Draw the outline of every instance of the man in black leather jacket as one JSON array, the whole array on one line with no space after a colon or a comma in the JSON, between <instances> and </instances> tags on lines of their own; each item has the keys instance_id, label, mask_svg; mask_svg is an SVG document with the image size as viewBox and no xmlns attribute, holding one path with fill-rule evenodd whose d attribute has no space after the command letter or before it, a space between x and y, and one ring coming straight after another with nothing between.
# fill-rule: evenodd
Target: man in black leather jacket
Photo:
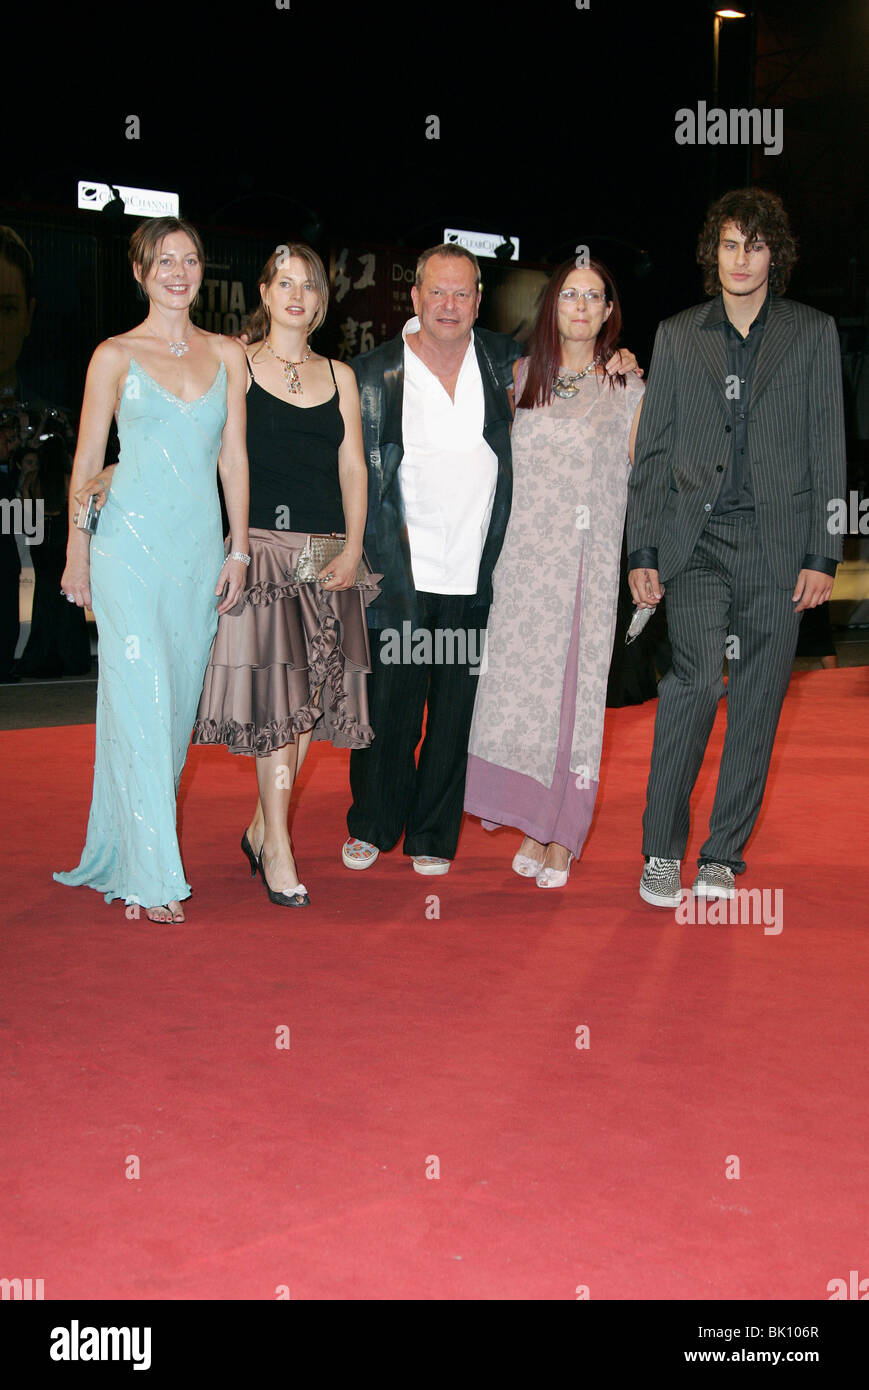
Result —
<instances>
[{"instance_id":1,"label":"man in black leather jacket","mask_svg":"<svg viewBox=\"0 0 869 1390\"><path fill-rule=\"evenodd\" d=\"M342 857L347 868L367 869L405 833L404 850L420 874L445 874L455 853L461 822L468 739L492 590L492 573L502 546L511 506L512 476L510 445L512 366L522 349L511 337L474 327L480 302L480 270L474 255L450 243L421 254L411 298L417 314L399 336L355 360L369 473L365 550L373 571L382 574L381 594L367 610L372 642L372 673L369 679L370 716L375 735L372 746L351 752L350 775L353 798ZM414 757L427 704L426 731L417 768Z\"/></svg>"}]
</instances>

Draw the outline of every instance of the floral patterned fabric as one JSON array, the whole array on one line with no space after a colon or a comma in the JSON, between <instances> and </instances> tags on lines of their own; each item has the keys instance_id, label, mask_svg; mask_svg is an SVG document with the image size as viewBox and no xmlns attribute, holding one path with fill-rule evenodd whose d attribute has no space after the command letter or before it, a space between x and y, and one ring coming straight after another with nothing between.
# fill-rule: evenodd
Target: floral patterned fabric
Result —
<instances>
[{"instance_id":1,"label":"floral patterned fabric","mask_svg":"<svg viewBox=\"0 0 869 1390\"><path fill-rule=\"evenodd\" d=\"M624 389L592 374L581 382L577 396L569 400L555 398L549 406L517 411L512 434L514 482L512 511L503 549L493 577L494 599L490 615L486 671L481 676L468 752L471 757L534 779L547 789L552 787L558 750L565 672L576 607L579 602L579 640L575 710L569 748L569 771L591 784L598 781L607 680L615 626L622 537L629 472L628 442L631 424L644 387L630 374ZM521 392L528 361L524 358L519 369L517 400ZM513 824L507 807L491 820Z\"/></svg>"}]
</instances>

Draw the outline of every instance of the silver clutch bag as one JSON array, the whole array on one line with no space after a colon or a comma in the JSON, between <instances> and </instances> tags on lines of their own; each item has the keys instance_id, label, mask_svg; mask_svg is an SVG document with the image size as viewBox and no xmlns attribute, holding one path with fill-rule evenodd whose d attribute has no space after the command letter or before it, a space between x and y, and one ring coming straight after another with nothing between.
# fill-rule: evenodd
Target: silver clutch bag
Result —
<instances>
[{"instance_id":1,"label":"silver clutch bag","mask_svg":"<svg viewBox=\"0 0 869 1390\"><path fill-rule=\"evenodd\" d=\"M347 536L333 533L329 535L307 534L305 546L299 556L294 573L295 581L302 583L317 583L320 571L343 550ZM355 579L355 584L366 584L371 582L371 573L363 555L360 560Z\"/></svg>"},{"instance_id":2,"label":"silver clutch bag","mask_svg":"<svg viewBox=\"0 0 869 1390\"><path fill-rule=\"evenodd\" d=\"M74 518L76 527L91 534L96 533L100 512L96 505L97 495L91 493L85 504L81 504Z\"/></svg>"}]
</instances>

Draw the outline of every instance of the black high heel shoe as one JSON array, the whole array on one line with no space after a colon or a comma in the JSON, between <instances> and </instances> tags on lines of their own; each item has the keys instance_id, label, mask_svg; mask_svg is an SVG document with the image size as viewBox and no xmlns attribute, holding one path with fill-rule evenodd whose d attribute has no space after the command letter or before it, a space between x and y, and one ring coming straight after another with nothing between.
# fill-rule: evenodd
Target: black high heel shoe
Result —
<instances>
[{"instance_id":1,"label":"black high heel shoe","mask_svg":"<svg viewBox=\"0 0 869 1390\"><path fill-rule=\"evenodd\" d=\"M254 852L248 838L247 831L245 831L241 840L241 849L249 860L251 868L251 877L255 877L256 875L259 862L258 857Z\"/></svg>"},{"instance_id":2,"label":"black high heel shoe","mask_svg":"<svg viewBox=\"0 0 869 1390\"><path fill-rule=\"evenodd\" d=\"M277 905L295 908L310 905L310 899L305 884L299 883L293 894L286 894L273 891L270 887L266 878L263 863L263 854L261 850L258 862L258 867L270 901Z\"/></svg>"}]
</instances>

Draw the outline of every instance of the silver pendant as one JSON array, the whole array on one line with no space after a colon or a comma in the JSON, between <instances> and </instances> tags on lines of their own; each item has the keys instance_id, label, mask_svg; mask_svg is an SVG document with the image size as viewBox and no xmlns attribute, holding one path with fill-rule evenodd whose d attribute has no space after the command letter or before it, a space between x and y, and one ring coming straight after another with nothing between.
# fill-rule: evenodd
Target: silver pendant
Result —
<instances>
[{"instance_id":1,"label":"silver pendant","mask_svg":"<svg viewBox=\"0 0 869 1390\"><path fill-rule=\"evenodd\" d=\"M170 341L169 344L170 351L177 357L182 357L188 350L188 344L187 340L182 340L180 341Z\"/></svg>"},{"instance_id":2,"label":"silver pendant","mask_svg":"<svg viewBox=\"0 0 869 1390\"><path fill-rule=\"evenodd\" d=\"M553 383L553 393L563 399L571 399L578 393L580 381L593 372L599 363L600 359L596 357L584 368L577 373L565 372L558 373Z\"/></svg>"}]
</instances>

